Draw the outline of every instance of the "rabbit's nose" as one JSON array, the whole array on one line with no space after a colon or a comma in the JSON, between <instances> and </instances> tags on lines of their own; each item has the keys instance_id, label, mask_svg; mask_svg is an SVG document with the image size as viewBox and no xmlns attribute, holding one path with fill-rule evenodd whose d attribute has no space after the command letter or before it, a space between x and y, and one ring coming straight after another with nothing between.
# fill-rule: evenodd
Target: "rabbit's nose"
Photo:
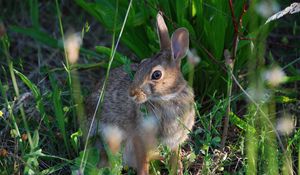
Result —
<instances>
[{"instance_id":1,"label":"rabbit's nose","mask_svg":"<svg viewBox=\"0 0 300 175\"><path fill-rule=\"evenodd\" d=\"M129 91L129 95L134 102L139 103L137 104L143 103L147 100L147 96L146 95L143 91L142 89L130 89Z\"/></svg>"},{"instance_id":2,"label":"rabbit's nose","mask_svg":"<svg viewBox=\"0 0 300 175\"><path fill-rule=\"evenodd\" d=\"M134 89L131 89L129 92L129 96L132 97L136 96L138 93L138 91Z\"/></svg>"}]
</instances>

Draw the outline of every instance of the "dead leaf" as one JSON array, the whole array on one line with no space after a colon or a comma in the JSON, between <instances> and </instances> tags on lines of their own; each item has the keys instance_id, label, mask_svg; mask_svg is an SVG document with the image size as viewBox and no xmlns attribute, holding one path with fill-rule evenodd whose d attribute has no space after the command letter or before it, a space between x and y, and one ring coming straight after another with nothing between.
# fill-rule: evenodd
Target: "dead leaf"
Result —
<instances>
[{"instance_id":1,"label":"dead leaf","mask_svg":"<svg viewBox=\"0 0 300 175\"><path fill-rule=\"evenodd\" d=\"M284 10L280 11L277 13L268 18L265 24L280 18L288 14L292 14L300 12L300 3L295 3L297 2L293 3L288 7L287 6Z\"/></svg>"}]
</instances>

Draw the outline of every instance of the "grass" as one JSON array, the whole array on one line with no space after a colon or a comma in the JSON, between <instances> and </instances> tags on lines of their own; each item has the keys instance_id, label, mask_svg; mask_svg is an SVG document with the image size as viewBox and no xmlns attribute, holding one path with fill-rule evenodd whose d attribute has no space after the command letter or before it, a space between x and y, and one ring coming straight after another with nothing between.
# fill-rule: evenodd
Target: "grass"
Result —
<instances>
[{"instance_id":1,"label":"grass","mask_svg":"<svg viewBox=\"0 0 300 175\"><path fill-rule=\"evenodd\" d=\"M91 93L93 85L103 76L107 82L110 69L122 65L126 67L132 62L137 62L157 52L159 47L155 29L155 17L159 9L163 11L168 26L171 32L180 27L186 27L190 33L190 48L194 50L189 57L183 61L182 71L195 92L196 125L190 135L190 139L182 146L183 152L184 174L297 174L300 170L299 158L300 153L298 121L299 109L299 33L299 14L291 15L264 25L266 19L257 12L260 1L229 1L222 2L210 0L204 1L159 1L155 0L139 1L94 1L77 0L73 2L66 1L40 2L36 0L25 2L21 2L18 6L11 2L0 2L4 9L0 17L0 66L0 174L123 174L134 174L134 171L122 165L121 153L113 154L107 148L111 167L103 168L96 167L100 160L99 150L93 147L88 148L85 138L89 131L85 126L85 111L84 100ZM65 26L73 26L76 31L81 31L82 43L80 49L80 59L75 63L70 63L68 50L64 47L69 27ZM172 169L168 163L170 149L161 146L161 155L166 159L151 162L150 170L152 174L165 174ZM105 84L102 89L98 105L103 99ZM281 8L288 6L290 2L280 2ZM283 71L282 84L277 83ZM199 64L190 60L200 58Z\"/></svg>"}]
</instances>

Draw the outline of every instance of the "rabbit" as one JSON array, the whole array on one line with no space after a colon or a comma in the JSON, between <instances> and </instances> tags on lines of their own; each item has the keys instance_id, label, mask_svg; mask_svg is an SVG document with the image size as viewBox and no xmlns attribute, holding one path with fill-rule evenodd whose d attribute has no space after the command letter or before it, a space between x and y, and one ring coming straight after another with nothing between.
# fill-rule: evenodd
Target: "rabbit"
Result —
<instances>
[{"instance_id":1,"label":"rabbit","mask_svg":"<svg viewBox=\"0 0 300 175\"><path fill-rule=\"evenodd\" d=\"M167 27L161 14L159 12L156 17L157 23L157 29L160 45L160 51L155 55L150 58L145 59L139 64L131 64L131 70L135 72L133 81L123 67L112 69L105 90L103 103L96 118L97 119L92 126L92 136L99 134L104 138L104 141L109 142L107 134L120 135L120 141L125 147L123 151L123 163L136 169L139 175L148 174L148 164L150 160L148 153L150 149L155 149L159 143L170 147L174 155L172 159L178 170L177 174L182 174L182 167L178 152L179 146L188 138L188 134L194 125L195 112L194 105L194 96L193 89L188 85L181 72L181 59L186 56L189 46L189 33L186 28L180 28L175 31L170 39ZM153 129L150 129L153 136L157 142L150 148L148 142L151 137L150 132L146 132L143 124L147 116L152 116L151 120ZM88 107L92 110L95 110L95 106L99 97L99 92L94 92L89 99ZM142 112L140 109L141 105L146 108L147 113ZM102 87L103 80L98 84L98 89ZM114 127L118 132L112 132ZM111 147L111 143L107 144Z\"/></svg>"}]
</instances>

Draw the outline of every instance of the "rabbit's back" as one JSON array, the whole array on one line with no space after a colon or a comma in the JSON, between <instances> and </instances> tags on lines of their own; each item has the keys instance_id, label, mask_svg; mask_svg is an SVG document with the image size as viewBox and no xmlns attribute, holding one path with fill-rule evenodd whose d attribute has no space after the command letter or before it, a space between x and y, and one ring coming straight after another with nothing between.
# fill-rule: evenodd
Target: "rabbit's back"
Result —
<instances>
[{"instance_id":1,"label":"rabbit's back","mask_svg":"<svg viewBox=\"0 0 300 175\"><path fill-rule=\"evenodd\" d=\"M92 135L97 134L98 130L102 130L106 126L112 126L117 127L123 131L123 133L131 133L130 130L134 130L138 121L137 110L136 104L131 100L128 94L128 89L132 81L130 77L123 67L119 67L111 70L107 83L107 85L104 91L104 97L102 105L99 107L95 122L93 125L93 130ZM88 106L88 115L89 121L91 121L100 93L100 92L103 85L104 77L97 86L98 91L92 93L88 101L87 108ZM134 70L138 66L134 63L131 67Z\"/></svg>"}]
</instances>

